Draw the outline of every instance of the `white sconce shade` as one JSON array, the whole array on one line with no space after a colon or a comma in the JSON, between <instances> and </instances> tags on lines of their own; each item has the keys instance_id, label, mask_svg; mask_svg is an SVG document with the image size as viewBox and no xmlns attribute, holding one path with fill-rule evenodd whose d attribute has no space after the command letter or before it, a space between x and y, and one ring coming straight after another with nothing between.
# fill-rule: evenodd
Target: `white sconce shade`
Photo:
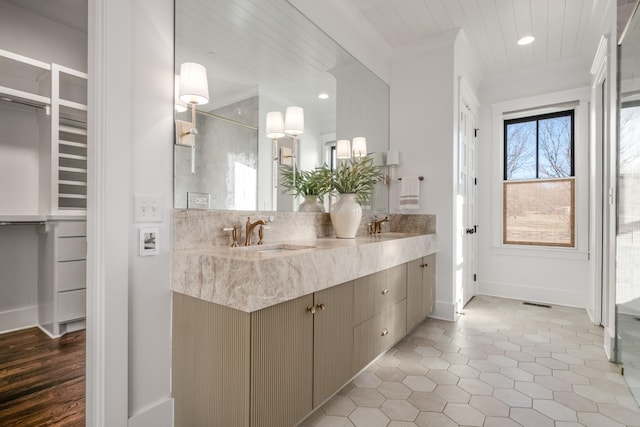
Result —
<instances>
[{"instance_id":1,"label":"white sconce shade","mask_svg":"<svg viewBox=\"0 0 640 427\"><path fill-rule=\"evenodd\" d=\"M390 166L398 166L399 164L399 155L398 151L394 150L387 152L387 165Z\"/></svg>"},{"instance_id":2,"label":"white sconce shade","mask_svg":"<svg viewBox=\"0 0 640 427\"><path fill-rule=\"evenodd\" d=\"M179 99L190 104L200 105L208 103L209 99L207 76L206 68L200 64L189 62L181 64L180 71Z\"/></svg>"},{"instance_id":3,"label":"white sconce shade","mask_svg":"<svg viewBox=\"0 0 640 427\"><path fill-rule=\"evenodd\" d=\"M350 145L351 145L349 140L339 140L337 141L336 150L336 158L339 159L349 159L351 156L351 149Z\"/></svg>"},{"instance_id":4,"label":"white sconce shade","mask_svg":"<svg viewBox=\"0 0 640 427\"><path fill-rule=\"evenodd\" d=\"M352 141L352 144L353 156L359 158L367 155L366 138L364 137L354 137Z\"/></svg>"},{"instance_id":5,"label":"white sconce shade","mask_svg":"<svg viewBox=\"0 0 640 427\"><path fill-rule=\"evenodd\" d=\"M303 108L295 106L291 106L286 109L284 129L286 134L294 136L301 135L304 131L304 112Z\"/></svg>"},{"instance_id":6,"label":"white sconce shade","mask_svg":"<svg viewBox=\"0 0 640 427\"><path fill-rule=\"evenodd\" d=\"M275 139L281 138L285 136L284 129L284 123L283 114L277 110L272 112L268 112L266 118L266 134L268 138Z\"/></svg>"},{"instance_id":7,"label":"white sconce shade","mask_svg":"<svg viewBox=\"0 0 640 427\"><path fill-rule=\"evenodd\" d=\"M186 112L188 108L187 104L179 99L179 86L180 82L179 80L180 76L176 74L175 76L174 83L175 88L174 99L175 111L178 112Z\"/></svg>"}]
</instances>

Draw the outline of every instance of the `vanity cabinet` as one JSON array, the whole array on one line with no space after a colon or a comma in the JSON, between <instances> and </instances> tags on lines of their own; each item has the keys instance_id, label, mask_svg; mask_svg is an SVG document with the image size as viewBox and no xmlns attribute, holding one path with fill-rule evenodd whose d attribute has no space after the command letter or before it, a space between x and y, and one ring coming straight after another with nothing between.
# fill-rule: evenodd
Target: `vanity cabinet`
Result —
<instances>
[{"instance_id":1,"label":"vanity cabinet","mask_svg":"<svg viewBox=\"0 0 640 427\"><path fill-rule=\"evenodd\" d=\"M372 360L402 338L406 332L407 265L403 264L392 268L354 280L354 323L353 338L354 342L353 365L354 374L360 371Z\"/></svg>"},{"instance_id":2,"label":"vanity cabinet","mask_svg":"<svg viewBox=\"0 0 640 427\"><path fill-rule=\"evenodd\" d=\"M237 310L179 293L173 293L173 386L175 402L175 426L181 426L268 427L295 425L347 383L370 362L401 339L407 332L408 264L403 264L386 270L250 313Z\"/></svg>"},{"instance_id":3,"label":"vanity cabinet","mask_svg":"<svg viewBox=\"0 0 640 427\"><path fill-rule=\"evenodd\" d=\"M430 313L434 310L435 300L435 293L436 263L435 254L430 255L407 263L407 331L411 330L421 322Z\"/></svg>"}]
</instances>

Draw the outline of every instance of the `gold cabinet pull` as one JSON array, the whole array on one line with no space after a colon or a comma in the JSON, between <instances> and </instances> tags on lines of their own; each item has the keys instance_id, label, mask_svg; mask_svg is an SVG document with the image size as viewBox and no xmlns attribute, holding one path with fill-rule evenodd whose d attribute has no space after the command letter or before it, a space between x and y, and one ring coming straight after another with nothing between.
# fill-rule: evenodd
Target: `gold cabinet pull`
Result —
<instances>
[{"instance_id":1,"label":"gold cabinet pull","mask_svg":"<svg viewBox=\"0 0 640 427\"><path fill-rule=\"evenodd\" d=\"M388 335L389 333L388 329L384 328L381 332L381 336L383 336L383 337Z\"/></svg>"},{"instance_id":2,"label":"gold cabinet pull","mask_svg":"<svg viewBox=\"0 0 640 427\"><path fill-rule=\"evenodd\" d=\"M321 310L325 310L325 304L323 303L319 303L321 304L317 304L316 307Z\"/></svg>"},{"instance_id":3,"label":"gold cabinet pull","mask_svg":"<svg viewBox=\"0 0 640 427\"><path fill-rule=\"evenodd\" d=\"M384 295L388 294L389 290L386 288L384 288L381 292L382 295Z\"/></svg>"},{"instance_id":4,"label":"gold cabinet pull","mask_svg":"<svg viewBox=\"0 0 640 427\"><path fill-rule=\"evenodd\" d=\"M316 307L314 306L309 306L311 307L307 307L306 310L312 314L315 314L316 312Z\"/></svg>"},{"instance_id":5,"label":"gold cabinet pull","mask_svg":"<svg viewBox=\"0 0 640 427\"><path fill-rule=\"evenodd\" d=\"M428 266L428 264L426 263L424 263L419 266L423 268L429 267Z\"/></svg>"}]
</instances>

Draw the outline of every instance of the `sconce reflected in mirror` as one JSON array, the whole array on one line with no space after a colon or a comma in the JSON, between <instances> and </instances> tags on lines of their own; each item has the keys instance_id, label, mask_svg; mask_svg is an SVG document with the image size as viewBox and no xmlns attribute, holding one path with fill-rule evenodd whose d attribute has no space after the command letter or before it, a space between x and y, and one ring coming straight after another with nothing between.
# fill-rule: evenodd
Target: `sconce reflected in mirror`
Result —
<instances>
[{"instance_id":1,"label":"sconce reflected in mirror","mask_svg":"<svg viewBox=\"0 0 640 427\"><path fill-rule=\"evenodd\" d=\"M389 168L389 174L386 176L385 181L386 185L390 185L391 181L396 179L396 173L395 169L399 164L399 154L397 150L392 150L387 152L387 165Z\"/></svg>"},{"instance_id":2,"label":"sconce reflected in mirror","mask_svg":"<svg viewBox=\"0 0 640 427\"><path fill-rule=\"evenodd\" d=\"M178 92L178 100L185 104L190 104L192 112L192 118L191 123L179 120L176 121L177 143L179 145L191 147L191 173L195 175L195 136L198 133L196 125L196 105L203 105L208 103L209 99L208 85L206 68L200 64L191 62L181 63L180 70ZM176 111L179 107L179 101L176 104Z\"/></svg>"},{"instance_id":3,"label":"sconce reflected in mirror","mask_svg":"<svg viewBox=\"0 0 640 427\"><path fill-rule=\"evenodd\" d=\"M273 174L273 182L274 188L277 188L277 161L279 160L278 145L278 140L283 137L288 136L292 137L292 145L291 164L294 169L297 167L297 137L304 132L304 108L296 106L290 106L286 108L285 116L282 112L276 111L268 112L266 119L266 134L268 138L272 139L272 155L274 163ZM295 184L295 172L293 178Z\"/></svg>"},{"instance_id":4,"label":"sconce reflected in mirror","mask_svg":"<svg viewBox=\"0 0 640 427\"><path fill-rule=\"evenodd\" d=\"M360 158L366 156L367 154L366 138L364 137L354 137L352 141L352 147L353 157L356 158Z\"/></svg>"}]
</instances>

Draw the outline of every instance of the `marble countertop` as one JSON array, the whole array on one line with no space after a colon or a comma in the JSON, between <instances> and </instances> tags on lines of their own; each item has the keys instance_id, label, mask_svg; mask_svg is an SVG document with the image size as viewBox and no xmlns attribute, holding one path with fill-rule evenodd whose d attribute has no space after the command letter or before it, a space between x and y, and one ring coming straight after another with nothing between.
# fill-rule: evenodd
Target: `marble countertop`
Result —
<instances>
[{"instance_id":1,"label":"marble countertop","mask_svg":"<svg viewBox=\"0 0 640 427\"><path fill-rule=\"evenodd\" d=\"M172 286L173 291L246 312L252 312L389 268L436 252L436 234L395 233L389 232L378 235L359 237L352 239L323 238L270 243L262 246L238 247L211 247L204 249L173 250L172 267L173 271ZM294 245L296 250L277 250L285 245Z\"/></svg>"}]
</instances>

